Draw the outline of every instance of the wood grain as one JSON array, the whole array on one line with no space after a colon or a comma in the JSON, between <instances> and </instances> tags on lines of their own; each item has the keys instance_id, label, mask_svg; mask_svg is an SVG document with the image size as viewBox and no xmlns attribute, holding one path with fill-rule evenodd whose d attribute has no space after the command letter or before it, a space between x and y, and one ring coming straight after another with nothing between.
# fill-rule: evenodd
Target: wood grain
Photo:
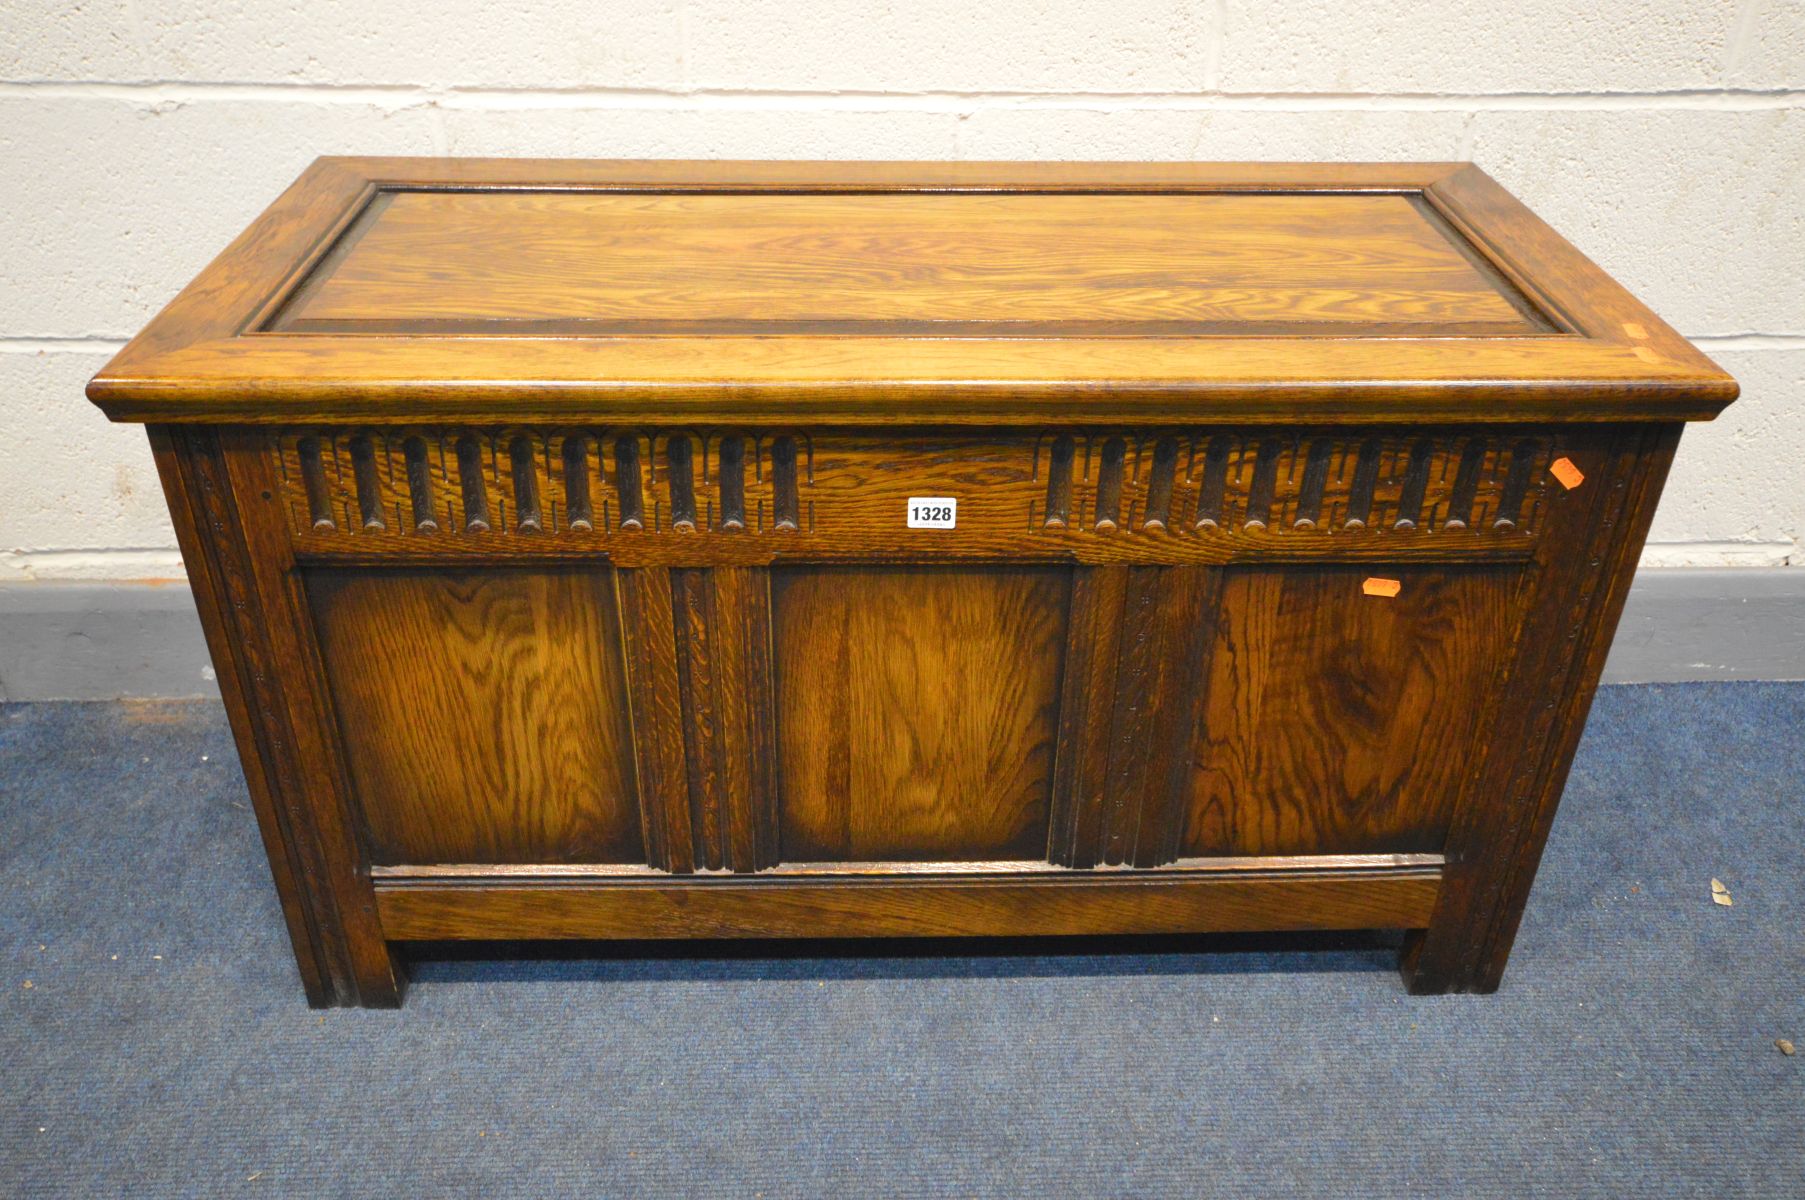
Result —
<instances>
[{"instance_id":1,"label":"wood grain","mask_svg":"<svg viewBox=\"0 0 1805 1200\"><path fill-rule=\"evenodd\" d=\"M1178 820L1186 753L1198 706L1196 682L1209 614L1217 608L1220 576L1193 568L1141 568L1130 568L1125 588L1124 623L1110 728L1109 767L1095 862L1150 867L1169 863L1177 854Z\"/></svg>"},{"instance_id":2,"label":"wood grain","mask_svg":"<svg viewBox=\"0 0 1805 1200\"><path fill-rule=\"evenodd\" d=\"M115 419L156 420L152 439L310 1003L394 1004L406 979L394 943L415 938L939 935L1402 927L1412 991L1496 988L1679 430L1733 399L1736 384L1476 168L1459 164L784 164L337 159L319 161L95 378L88 392ZM906 529L914 496L956 497L955 530ZM1578 484L1549 486L1549 463L1565 458Z\"/></svg>"},{"instance_id":3,"label":"wood grain","mask_svg":"<svg viewBox=\"0 0 1805 1200\"><path fill-rule=\"evenodd\" d=\"M1347 929L1415 926L1427 919L1439 887L1439 867L1362 870L1151 872L1128 877L1066 872L988 878L951 875L884 878L838 875L746 879L717 877L680 886L657 879L601 881L380 881L376 893L386 935L401 940L516 937L585 938L901 936L990 936L1220 932L1262 929Z\"/></svg>"},{"instance_id":4,"label":"wood grain","mask_svg":"<svg viewBox=\"0 0 1805 1200\"><path fill-rule=\"evenodd\" d=\"M648 864L671 872L691 872L697 865L685 730L685 702L672 571L659 567L619 571L616 576L632 714L634 752Z\"/></svg>"},{"instance_id":5,"label":"wood grain","mask_svg":"<svg viewBox=\"0 0 1805 1200\"><path fill-rule=\"evenodd\" d=\"M1062 570L1008 567L980 571L874 567L779 571L773 580L780 830L783 861L1010 859L1039 856L1045 849L1069 579Z\"/></svg>"},{"instance_id":6,"label":"wood grain","mask_svg":"<svg viewBox=\"0 0 1805 1200\"><path fill-rule=\"evenodd\" d=\"M1678 425L1575 435L1563 449L1588 479L1559 514L1554 536L1541 543L1536 568L1549 585L1529 596L1520 620L1517 655L1482 705L1490 733L1458 804L1446 844L1451 858L1447 883L1428 928L1409 938L1401 964L1406 983L1415 993L1490 992L1498 988L1631 580L1681 433Z\"/></svg>"},{"instance_id":7,"label":"wood grain","mask_svg":"<svg viewBox=\"0 0 1805 1200\"><path fill-rule=\"evenodd\" d=\"M769 573L735 567L673 572L679 686L684 697L684 732L695 861L699 869L756 871L779 862L776 815L771 603Z\"/></svg>"},{"instance_id":8,"label":"wood grain","mask_svg":"<svg viewBox=\"0 0 1805 1200\"><path fill-rule=\"evenodd\" d=\"M147 432L236 745L305 995L313 1008L354 999L357 984L348 964L344 936L339 928L311 812L292 791L293 777L287 774L288 756L280 742L267 649L258 633L257 607L244 566L242 540L234 535L228 489L221 486L217 432L151 427Z\"/></svg>"},{"instance_id":9,"label":"wood grain","mask_svg":"<svg viewBox=\"0 0 1805 1200\"><path fill-rule=\"evenodd\" d=\"M348 253L323 263L273 327L281 331L507 334L810 332L815 333L1110 333L1299 332L1534 335L1552 327L1524 315L1406 195L829 194L398 191Z\"/></svg>"},{"instance_id":10,"label":"wood grain","mask_svg":"<svg viewBox=\"0 0 1805 1200\"><path fill-rule=\"evenodd\" d=\"M206 507L200 533L221 553L217 561L229 589L232 617L249 663L256 707L248 714L266 760L280 778L291 829L307 852L309 872L305 900L330 959L332 1002L390 1008L400 1004L406 984L405 971L381 936L356 818L355 803L325 677L322 651L310 620L294 559L283 533L273 465L247 430L199 431L188 438L182 464L193 471L194 489Z\"/></svg>"},{"instance_id":11,"label":"wood grain","mask_svg":"<svg viewBox=\"0 0 1805 1200\"><path fill-rule=\"evenodd\" d=\"M381 863L565 862L644 862L613 583L605 571L504 572L314 571L308 587L371 857Z\"/></svg>"},{"instance_id":12,"label":"wood grain","mask_svg":"<svg viewBox=\"0 0 1805 1200\"><path fill-rule=\"evenodd\" d=\"M1386 571L1403 585L1397 597L1368 596L1361 589L1369 569L1234 570L1226 574L1210 656L1202 730L1194 751L1182 855L1439 852L1476 747L1486 738L1478 703L1508 661L1517 581L1509 570L1411 568Z\"/></svg>"},{"instance_id":13,"label":"wood grain","mask_svg":"<svg viewBox=\"0 0 1805 1200\"><path fill-rule=\"evenodd\" d=\"M689 164L321 159L89 384L89 396L119 421L537 421L1037 425L1054 418L1088 424L1227 416L1288 422L1706 419L1735 397L1735 382L1474 167L1457 164ZM475 323L508 336L470 336Z\"/></svg>"},{"instance_id":14,"label":"wood grain","mask_svg":"<svg viewBox=\"0 0 1805 1200\"><path fill-rule=\"evenodd\" d=\"M864 431L829 429L802 435L717 433L706 429L614 431L549 428L278 431L271 440L298 549L309 557L546 555L605 552L622 565L702 566L914 554L1063 559L1086 563L1213 564L1274 555L1527 556L1549 485L1550 431L1497 426L1427 436L1401 429L1358 431L1208 427L991 433L919 432L877 438ZM959 502L958 533L907 529L903 518L911 496L954 496ZM528 525L514 496L540 496L538 516ZM469 495L485 496L480 523L474 523ZM683 446L684 473L662 466ZM426 527L412 516L424 506L436 515ZM374 526L360 515L373 510L388 517Z\"/></svg>"}]
</instances>

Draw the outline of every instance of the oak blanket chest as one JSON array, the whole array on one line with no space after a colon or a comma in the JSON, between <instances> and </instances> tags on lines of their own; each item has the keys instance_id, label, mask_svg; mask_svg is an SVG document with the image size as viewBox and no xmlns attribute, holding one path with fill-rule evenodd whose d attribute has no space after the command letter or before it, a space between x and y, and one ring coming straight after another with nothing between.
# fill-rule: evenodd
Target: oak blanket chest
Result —
<instances>
[{"instance_id":1,"label":"oak blanket chest","mask_svg":"<svg viewBox=\"0 0 1805 1200\"><path fill-rule=\"evenodd\" d=\"M114 420L147 423L310 1002L393 1006L403 993L402 944L447 939L994 935L1371 928L1407 929L1404 978L1419 993L1496 988L1680 429L1732 401L1736 384L1479 170L1464 164L850 164L328 159L317 162L92 381L88 394Z\"/></svg>"}]
</instances>

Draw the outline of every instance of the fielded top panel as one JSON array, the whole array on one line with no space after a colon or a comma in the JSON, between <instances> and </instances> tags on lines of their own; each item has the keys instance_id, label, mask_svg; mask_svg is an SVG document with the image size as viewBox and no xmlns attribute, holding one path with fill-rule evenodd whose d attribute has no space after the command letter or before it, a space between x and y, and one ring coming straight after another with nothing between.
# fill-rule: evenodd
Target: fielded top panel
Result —
<instances>
[{"instance_id":1,"label":"fielded top panel","mask_svg":"<svg viewBox=\"0 0 1805 1200\"><path fill-rule=\"evenodd\" d=\"M473 335L795 334L1066 337L1210 334L1375 335L1536 334L1550 328L1507 295L1504 284L1461 251L1427 209L1403 195L929 193L819 194L390 191L382 194L339 254L317 265L269 327L284 332L455 333Z\"/></svg>"},{"instance_id":2,"label":"fielded top panel","mask_svg":"<svg viewBox=\"0 0 1805 1200\"><path fill-rule=\"evenodd\" d=\"M524 420L1015 424L1139 420L1583 420L1709 418L1735 395L1735 383L1475 167L1457 165L652 163L507 160L321 159L95 378L88 393L117 420L316 421Z\"/></svg>"}]
</instances>

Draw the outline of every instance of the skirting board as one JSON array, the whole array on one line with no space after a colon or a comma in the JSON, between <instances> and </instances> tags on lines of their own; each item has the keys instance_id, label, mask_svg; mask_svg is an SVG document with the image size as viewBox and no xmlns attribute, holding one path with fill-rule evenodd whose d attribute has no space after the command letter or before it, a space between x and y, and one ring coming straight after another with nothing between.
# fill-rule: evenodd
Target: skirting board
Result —
<instances>
[{"instance_id":1,"label":"skirting board","mask_svg":"<svg viewBox=\"0 0 1805 1200\"><path fill-rule=\"evenodd\" d=\"M8 582L0 585L0 701L218 697L218 687L191 592L184 581L152 583L84 583Z\"/></svg>"},{"instance_id":2,"label":"skirting board","mask_svg":"<svg viewBox=\"0 0 1805 1200\"><path fill-rule=\"evenodd\" d=\"M1644 569L1635 578L1603 674L1605 684L1726 680L1805 680L1805 567L1765 569Z\"/></svg>"},{"instance_id":3,"label":"skirting board","mask_svg":"<svg viewBox=\"0 0 1805 1200\"><path fill-rule=\"evenodd\" d=\"M213 697L219 693L190 594L181 583L0 583L0 701ZM1805 680L1805 568L1729 570L1644 570L1636 579L1603 677L1606 683L1755 679Z\"/></svg>"}]
</instances>

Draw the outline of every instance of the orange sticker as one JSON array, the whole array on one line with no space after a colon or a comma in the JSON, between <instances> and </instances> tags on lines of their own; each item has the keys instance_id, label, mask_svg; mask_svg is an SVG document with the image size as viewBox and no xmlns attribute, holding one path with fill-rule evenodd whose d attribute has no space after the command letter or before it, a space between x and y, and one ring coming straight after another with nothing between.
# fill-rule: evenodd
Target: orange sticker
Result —
<instances>
[{"instance_id":1,"label":"orange sticker","mask_svg":"<svg viewBox=\"0 0 1805 1200\"><path fill-rule=\"evenodd\" d=\"M1635 323L1624 323L1623 328L1625 332L1630 338L1639 340L1648 338L1647 330L1640 324Z\"/></svg>"},{"instance_id":2,"label":"orange sticker","mask_svg":"<svg viewBox=\"0 0 1805 1200\"><path fill-rule=\"evenodd\" d=\"M1399 595L1401 588L1401 582L1396 579L1380 577L1369 577L1364 581L1362 589L1365 595L1390 598Z\"/></svg>"},{"instance_id":3,"label":"orange sticker","mask_svg":"<svg viewBox=\"0 0 1805 1200\"><path fill-rule=\"evenodd\" d=\"M1569 458L1563 457L1554 461L1549 468L1551 474L1568 490L1574 489L1584 481L1585 476Z\"/></svg>"},{"instance_id":4,"label":"orange sticker","mask_svg":"<svg viewBox=\"0 0 1805 1200\"><path fill-rule=\"evenodd\" d=\"M1658 365L1663 362L1661 356L1647 346L1638 345L1633 348L1633 353L1640 359L1649 363Z\"/></svg>"}]
</instances>

